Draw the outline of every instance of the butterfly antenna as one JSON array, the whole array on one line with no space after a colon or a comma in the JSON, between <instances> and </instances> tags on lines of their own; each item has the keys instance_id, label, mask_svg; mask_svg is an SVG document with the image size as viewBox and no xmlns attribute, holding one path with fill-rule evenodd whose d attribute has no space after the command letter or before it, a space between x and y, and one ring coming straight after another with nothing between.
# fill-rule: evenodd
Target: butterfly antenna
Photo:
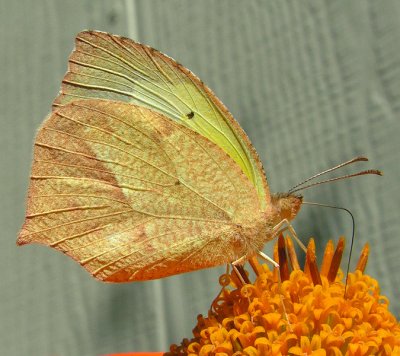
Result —
<instances>
[{"instance_id":1,"label":"butterfly antenna","mask_svg":"<svg viewBox=\"0 0 400 356\"><path fill-rule=\"evenodd\" d=\"M350 215L352 222L352 229L351 240L350 249L347 266L346 272L346 276L345 287L344 295L346 298L347 287L348 283L348 279L350 264L351 259L352 255L353 247L355 236L355 221L354 216L350 210L346 208L330 205L312 202L309 202L303 201L303 204L314 206L324 207L341 210L345 211Z\"/></svg>"},{"instance_id":2,"label":"butterfly antenna","mask_svg":"<svg viewBox=\"0 0 400 356\"><path fill-rule=\"evenodd\" d=\"M288 191L288 193L292 193L295 189L316 178L325 174L336 170L353 163L361 161L368 161L368 158L363 156L359 156L352 159L335 166L323 171L316 174L308 178L301 182L302 183L297 184Z\"/></svg>"},{"instance_id":3,"label":"butterfly antenna","mask_svg":"<svg viewBox=\"0 0 400 356\"><path fill-rule=\"evenodd\" d=\"M297 189L293 189L289 191L290 194L313 187L319 185L328 183L332 182L346 179L364 175L370 175L370 174L382 176L383 174L381 171L377 170L364 170L366 171L362 171L352 174L345 175L325 180L310 184L302 187L298 187Z\"/></svg>"}]
</instances>

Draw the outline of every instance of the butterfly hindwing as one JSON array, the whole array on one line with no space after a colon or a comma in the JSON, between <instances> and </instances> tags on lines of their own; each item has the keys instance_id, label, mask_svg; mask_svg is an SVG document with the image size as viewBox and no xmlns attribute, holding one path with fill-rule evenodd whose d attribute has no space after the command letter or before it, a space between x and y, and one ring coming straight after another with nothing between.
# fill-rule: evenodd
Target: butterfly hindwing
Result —
<instances>
[{"instance_id":1,"label":"butterfly hindwing","mask_svg":"<svg viewBox=\"0 0 400 356\"><path fill-rule=\"evenodd\" d=\"M56 109L44 123L37 134L28 200L27 216L18 240L19 244L35 242L45 244L60 250L74 258L98 279L117 282L157 278L225 263L241 255L243 246L235 246L239 227L253 222L261 208L256 190L237 165L224 151L205 137L157 112L137 105L107 100L96 99L76 101Z\"/></svg>"}]
</instances>

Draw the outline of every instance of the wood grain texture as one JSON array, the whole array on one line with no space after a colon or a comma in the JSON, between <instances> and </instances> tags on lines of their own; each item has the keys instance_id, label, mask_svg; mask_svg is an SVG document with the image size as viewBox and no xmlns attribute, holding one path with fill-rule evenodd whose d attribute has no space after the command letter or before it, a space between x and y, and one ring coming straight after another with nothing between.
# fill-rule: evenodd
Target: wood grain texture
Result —
<instances>
[{"instance_id":1,"label":"wood grain texture","mask_svg":"<svg viewBox=\"0 0 400 356\"><path fill-rule=\"evenodd\" d=\"M391 310L399 317L400 305L398 301L399 269L399 189L400 171L398 162L400 94L400 6L397 1L373 2L337 2L197 1L188 6L184 1L31 1L2 1L0 5L2 54L0 58L2 85L0 89L1 111L1 179L0 194L2 235L0 254L1 285L0 292L0 349L4 354L15 355L29 354L38 355L58 354L71 355L99 354L118 351L165 349L168 344L190 334L197 314L205 311L218 289L215 282L221 269L169 278L165 281L116 286L107 286L91 280L76 264L46 248L15 248L15 237L22 221L35 131L50 110L50 104L56 96L76 34L83 29L90 28L121 34L150 45L176 58L204 80L214 91L240 122L254 144L265 165L272 191L283 191L311 174L357 154L367 154L376 168L383 169L385 176L379 180L369 177L316 189L307 193L306 199L345 206L354 212L357 224L356 251L367 239L371 244L371 257L366 271L381 280L382 291L392 300ZM313 234L318 240L350 234L350 219L338 212L311 208L302 210L295 226L302 239Z\"/></svg>"}]
</instances>

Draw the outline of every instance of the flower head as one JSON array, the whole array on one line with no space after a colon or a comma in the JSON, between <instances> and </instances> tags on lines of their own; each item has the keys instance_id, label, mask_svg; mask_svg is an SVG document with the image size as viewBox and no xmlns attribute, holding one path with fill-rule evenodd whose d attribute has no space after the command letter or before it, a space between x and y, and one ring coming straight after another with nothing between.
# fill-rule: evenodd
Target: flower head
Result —
<instances>
[{"instance_id":1,"label":"flower head","mask_svg":"<svg viewBox=\"0 0 400 356\"><path fill-rule=\"evenodd\" d=\"M291 240L281 236L276 244L274 256L280 267L279 271L269 269L266 264L260 264L255 257L249 261L257 277L254 283L250 282L244 270L239 268L239 274L233 272L224 274L219 279L222 288L218 297L213 301L207 318L199 314L197 324L193 330L194 337L190 340L184 339L180 346L172 345L168 355L218 355L222 356L231 355L352 355L356 356L377 354L382 355L400 355L400 325L394 316L388 310L389 300L380 294L379 285L377 281L363 273L367 262L369 251L368 244L364 247L355 271L349 274L344 284L343 275L339 267L344 247L344 239L340 239L335 251L332 241L328 241L320 271L316 263L315 244L311 238L307 251L305 267L300 268Z\"/></svg>"}]
</instances>

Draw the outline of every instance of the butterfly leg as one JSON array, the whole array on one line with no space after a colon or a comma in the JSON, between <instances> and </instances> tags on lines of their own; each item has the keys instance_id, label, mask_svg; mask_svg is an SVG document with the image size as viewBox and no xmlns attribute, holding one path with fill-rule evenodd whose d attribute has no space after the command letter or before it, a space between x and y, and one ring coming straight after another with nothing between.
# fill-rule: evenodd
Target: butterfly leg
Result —
<instances>
[{"instance_id":1,"label":"butterfly leg","mask_svg":"<svg viewBox=\"0 0 400 356\"><path fill-rule=\"evenodd\" d=\"M232 267L236 274L239 279L243 284L250 283L250 281L245 281L241 272L243 264L248 261L248 256L245 255L232 262L231 263ZM264 260L268 262L273 265L273 267L278 269L278 274L279 284L280 286L280 271L279 269L280 267L278 263L267 255L261 251L258 251L257 254Z\"/></svg>"},{"instance_id":2,"label":"butterfly leg","mask_svg":"<svg viewBox=\"0 0 400 356\"><path fill-rule=\"evenodd\" d=\"M287 219L283 219L281 222L276 225L273 229L272 238L279 236L281 232L282 233L287 230L288 230L294 239L303 250L306 254L307 250L304 245L298 237L293 227Z\"/></svg>"},{"instance_id":3,"label":"butterfly leg","mask_svg":"<svg viewBox=\"0 0 400 356\"><path fill-rule=\"evenodd\" d=\"M232 262L231 263L233 270L240 281L243 285L250 283L250 281L249 280L245 280L244 275L245 277L245 271L244 273L243 265L247 260L247 256L245 255Z\"/></svg>"}]
</instances>

